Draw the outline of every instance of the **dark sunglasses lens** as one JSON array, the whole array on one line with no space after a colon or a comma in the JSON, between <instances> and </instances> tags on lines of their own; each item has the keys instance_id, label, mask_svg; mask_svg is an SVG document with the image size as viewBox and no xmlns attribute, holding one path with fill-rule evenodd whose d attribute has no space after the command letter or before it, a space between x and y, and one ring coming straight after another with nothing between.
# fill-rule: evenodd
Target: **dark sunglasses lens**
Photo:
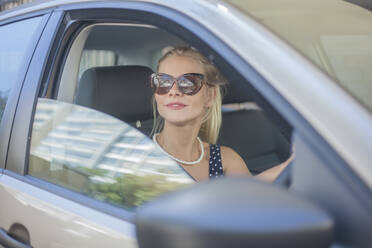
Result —
<instances>
[{"instance_id":1,"label":"dark sunglasses lens","mask_svg":"<svg viewBox=\"0 0 372 248\"><path fill-rule=\"evenodd\" d=\"M183 93L189 95L193 95L197 93L201 88L203 79L201 75L195 74L187 74L189 75L185 75L180 78L179 77L178 84L179 90Z\"/></svg>"},{"instance_id":2,"label":"dark sunglasses lens","mask_svg":"<svg viewBox=\"0 0 372 248\"><path fill-rule=\"evenodd\" d=\"M168 93L169 91L172 87L173 83L173 79L170 77L166 75L161 75L157 74L159 75L154 75L152 78L153 84L155 88L155 93L160 94L160 95Z\"/></svg>"},{"instance_id":3,"label":"dark sunglasses lens","mask_svg":"<svg viewBox=\"0 0 372 248\"><path fill-rule=\"evenodd\" d=\"M189 95L193 95L197 93L198 93L202 86L203 82L203 75L199 74L186 74L177 79L177 84L178 90L184 94ZM155 92L155 93L160 95L168 93L173 86L175 79L172 77L166 74L154 74L152 77L152 82Z\"/></svg>"}]
</instances>

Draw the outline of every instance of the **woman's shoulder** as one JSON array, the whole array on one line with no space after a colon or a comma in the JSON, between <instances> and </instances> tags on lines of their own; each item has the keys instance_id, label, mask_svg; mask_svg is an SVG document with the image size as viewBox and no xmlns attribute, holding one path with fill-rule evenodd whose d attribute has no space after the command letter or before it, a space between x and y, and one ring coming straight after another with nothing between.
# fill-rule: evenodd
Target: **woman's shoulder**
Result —
<instances>
[{"instance_id":1,"label":"woman's shoulder","mask_svg":"<svg viewBox=\"0 0 372 248\"><path fill-rule=\"evenodd\" d=\"M220 156L223 164L230 164L235 161L242 162L244 163L243 159L240 156L236 151L229 147L215 144L211 144L204 142L203 141L205 150L206 149L209 149L211 153L215 152L217 156Z\"/></svg>"},{"instance_id":2,"label":"woman's shoulder","mask_svg":"<svg viewBox=\"0 0 372 248\"><path fill-rule=\"evenodd\" d=\"M203 141L204 149L208 149L211 152L215 152L218 156L230 158L237 156L241 157L231 148L226 146L222 146L215 144L211 144L204 142Z\"/></svg>"},{"instance_id":3,"label":"woman's shoulder","mask_svg":"<svg viewBox=\"0 0 372 248\"><path fill-rule=\"evenodd\" d=\"M211 144L204 142L203 141L204 149L208 149L212 151L212 152L215 151L221 154L221 156L225 156L229 158L237 156L241 157L231 148L226 146L222 146L215 144Z\"/></svg>"},{"instance_id":4,"label":"woman's shoulder","mask_svg":"<svg viewBox=\"0 0 372 248\"><path fill-rule=\"evenodd\" d=\"M228 159L226 160L230 160L241 159L240 155L234 150L231 148L227 146L219 146L219 147L221 151L221 155L222 157Z\"/></svg>"}]
</instances>

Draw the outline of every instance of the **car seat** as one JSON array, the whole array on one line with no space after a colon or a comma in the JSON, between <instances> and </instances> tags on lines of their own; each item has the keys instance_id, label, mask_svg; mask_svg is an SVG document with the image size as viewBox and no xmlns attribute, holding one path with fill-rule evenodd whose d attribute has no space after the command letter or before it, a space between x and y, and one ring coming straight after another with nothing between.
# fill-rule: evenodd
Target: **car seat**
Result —
<instances>
[{"instance_id":1,"label":"car seat","mask_svg":"<svg viewBox=\"0 0 372 248\"><path fill-rule=\"evenodd\" d=\"M143 66L132 65L130 66L118 66L98 67L90 68L84 72L79 82L74 102L80 105L95 109L113 116L134 126L147 133L152 130L150 126L142 125L141 121L152 119L152 109L151 104L152 94L152 90L149 82L150 76L153 72L150 68Z\"/></svg>"},{"instance_id":2,"label":"car seat","mask_svg":"<svg viewBox=\"0 0 372 248\"><path fill-rule=\"evenodd\" d=\"M233 110L223 109L222 116L222 124L218 140L218 144L233 148L243 159L251 173L255 175L263 171L281 163L288 159L291 153L290 135L291 131L289 127L279 127L266 117L265 113L245 95L229 90L222 103L227 104L234 104L241 107Z\"/></svg>"}]
</instances>

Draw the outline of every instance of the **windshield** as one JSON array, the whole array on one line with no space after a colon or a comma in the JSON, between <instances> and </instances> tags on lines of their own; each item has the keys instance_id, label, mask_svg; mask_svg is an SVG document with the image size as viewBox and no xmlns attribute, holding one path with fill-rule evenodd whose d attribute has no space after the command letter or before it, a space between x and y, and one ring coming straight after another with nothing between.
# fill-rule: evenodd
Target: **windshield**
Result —
<instances>
[{"instance_id":1,"label":"windshield","mask_svg":"<svg viewBox=\"0 0 372 248\"><path fill-rule=\"evenodd\" d=\"M334 79L341 86L372 112L372 12L356 5L340 0L236 0L225 0L254 18L277 34L293 46Z\"/></svg>"}]
</instances>

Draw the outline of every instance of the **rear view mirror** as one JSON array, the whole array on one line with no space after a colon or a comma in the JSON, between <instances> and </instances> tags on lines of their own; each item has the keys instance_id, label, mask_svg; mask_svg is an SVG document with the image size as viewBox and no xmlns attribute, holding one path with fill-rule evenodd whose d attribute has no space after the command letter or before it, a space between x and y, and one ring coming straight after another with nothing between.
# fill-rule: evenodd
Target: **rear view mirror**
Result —
<instances>
[{"instance_id":1,"label":"rear view mirror","mask_svg":"<svg viewBox=\"0 0 372 248\"><path fill-rule=\"evenodd\" d=\"M195 185L180 191L171 193L137 209L136 229L140 248L157 247L170 247L174 248L195 247L292 247L329 247L333 238L333 220L327 213L314 204L284 189L260 182L252 178L228 178L220 180L213 180Z\"/></svg>"}]
</instances>

